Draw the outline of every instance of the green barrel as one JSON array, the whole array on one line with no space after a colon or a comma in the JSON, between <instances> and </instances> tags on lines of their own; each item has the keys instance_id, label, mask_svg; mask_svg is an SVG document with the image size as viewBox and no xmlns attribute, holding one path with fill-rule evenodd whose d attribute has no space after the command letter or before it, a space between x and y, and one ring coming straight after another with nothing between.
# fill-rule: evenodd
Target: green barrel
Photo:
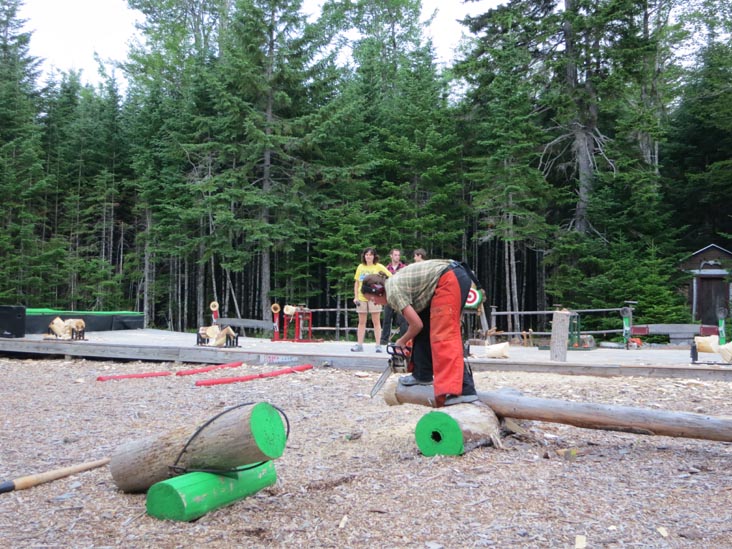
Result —
<instances>
[{"instance_id":1,"label":"green barrel","mask_svg":"<svg viewBox=\"0 0 732 549\"><path fill-rule=\"evenodd\" d=\"M199 472L189 473L156 483L148 490L146 504L147 513L152 517L179 521L192 521L211 511L230 504L254 494L266 487L273 485L276 481L274 462L269 461L250 469L228 475Z\"/></svg>"},{"instance_id":2,"label":"green barrel","mask_svg":"<svg viewBox=\"0 0 732 549\"><path fill-rule=\"evenodd\" d=\"M434 411L426 414L420 419L415 428L415 434L416 442L421 453L426 456L445 455L460 455L464 453L464 438L462 430L457 421L447 413Z\"/></svg>"}]
</instances>

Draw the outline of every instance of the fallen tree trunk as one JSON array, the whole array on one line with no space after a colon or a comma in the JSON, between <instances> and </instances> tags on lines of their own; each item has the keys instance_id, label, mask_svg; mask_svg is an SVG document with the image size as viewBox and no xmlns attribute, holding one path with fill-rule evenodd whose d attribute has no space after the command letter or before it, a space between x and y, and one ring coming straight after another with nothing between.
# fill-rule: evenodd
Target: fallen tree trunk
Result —
<instances>
[{"instance_id":1,"label":"fallen tree trunk","mask_svg":"<svg viewBox=\"0 0 732 549\"><path fill-rule=\"evenodd\" d=\"M509 418L541 421L566 424L582 428L624 432L647 435L666 436L732 442L732 418L711 416L686 412L677 412L621 406L590 403L577 403L553 399L527 397L515 391L491 391L478 393L479 399L493 410L499 418ZM390 405L409 403L434 407L433 386L401 386L395 380L384 388L385 400Z\"/></svg>"}]
</instances>

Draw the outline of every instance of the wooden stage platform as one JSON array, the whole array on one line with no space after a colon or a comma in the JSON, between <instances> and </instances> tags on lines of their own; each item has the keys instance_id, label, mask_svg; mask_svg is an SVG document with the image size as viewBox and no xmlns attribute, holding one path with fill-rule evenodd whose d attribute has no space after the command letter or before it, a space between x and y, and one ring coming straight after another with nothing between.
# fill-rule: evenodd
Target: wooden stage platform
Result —
<instances>
[{"instance_id":1,"label":"wooden stage platform","mask_svg":"<svg viewBox=\"0 0 732 549\"><path fill-rule=\"evenodd\" d=\"M387 366L387 353L374 353L374 344L364 344L365 352L357 353L349 351L354 342L313 342L273 341L261 338L241 337L237 348L222 348L196 345L196 334L149 329L86 332L86 341L46 339L40 334L30 334L23 338L0 338L0 355L12 358L20 356L56 356L111 360L138 360L162 362L222 364L239 360L251 363L299 362L322 366L371 371L381 371ZM472 345L469 363L474 370L544 372L568 375L669 377L732 381L732 364L714 362L722 360L718 355L701 354L698 362L710 362L691 364L689 347L656 348L631 350L602 348L579 351L568 351L567 362L553 362L549 360L549 352L535 347L510 347L509 358L500 359L485 358L484 347Z\"/></svg>"}]
</instances>

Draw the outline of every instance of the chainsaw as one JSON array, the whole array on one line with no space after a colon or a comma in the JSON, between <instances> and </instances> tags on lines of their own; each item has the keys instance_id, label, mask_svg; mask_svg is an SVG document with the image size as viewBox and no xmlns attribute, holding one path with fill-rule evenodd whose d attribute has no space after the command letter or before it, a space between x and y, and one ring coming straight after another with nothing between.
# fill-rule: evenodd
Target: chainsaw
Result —
<instances>
[{"instance_id":1,"label":"chainsaw","mask_svg":"<svg viewBox=\"0 0 732 549\"><path fill-rule=\"evenodd\" d=\"M372 399L378 393L392 373L406 373L411 370L410 365L411 347L398 347L392 343L389 343L386 348L389 355L388 364L373 387L370 394Z\"/></svg>"}]
</instances>

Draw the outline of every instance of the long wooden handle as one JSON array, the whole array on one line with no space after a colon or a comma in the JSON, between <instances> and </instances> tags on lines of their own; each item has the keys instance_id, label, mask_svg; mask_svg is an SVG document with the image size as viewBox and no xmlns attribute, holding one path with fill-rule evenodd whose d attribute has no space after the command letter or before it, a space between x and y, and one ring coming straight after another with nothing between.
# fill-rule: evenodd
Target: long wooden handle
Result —
<instances>
[{"instance_id":1,"label":"long wooden handle","mask_svg":"<svg viewBox=\"0 0 732 549\"><path fill-rule=\"evenodd\" d=\"M0 493L10 492L16 490L26 489L41 484L55 480L81 472L101 467L109 463L111 458L107 457L96 461L88 462L32 475L17 478L13 480L0 483Z\"/></svg>"}]
</instances>

